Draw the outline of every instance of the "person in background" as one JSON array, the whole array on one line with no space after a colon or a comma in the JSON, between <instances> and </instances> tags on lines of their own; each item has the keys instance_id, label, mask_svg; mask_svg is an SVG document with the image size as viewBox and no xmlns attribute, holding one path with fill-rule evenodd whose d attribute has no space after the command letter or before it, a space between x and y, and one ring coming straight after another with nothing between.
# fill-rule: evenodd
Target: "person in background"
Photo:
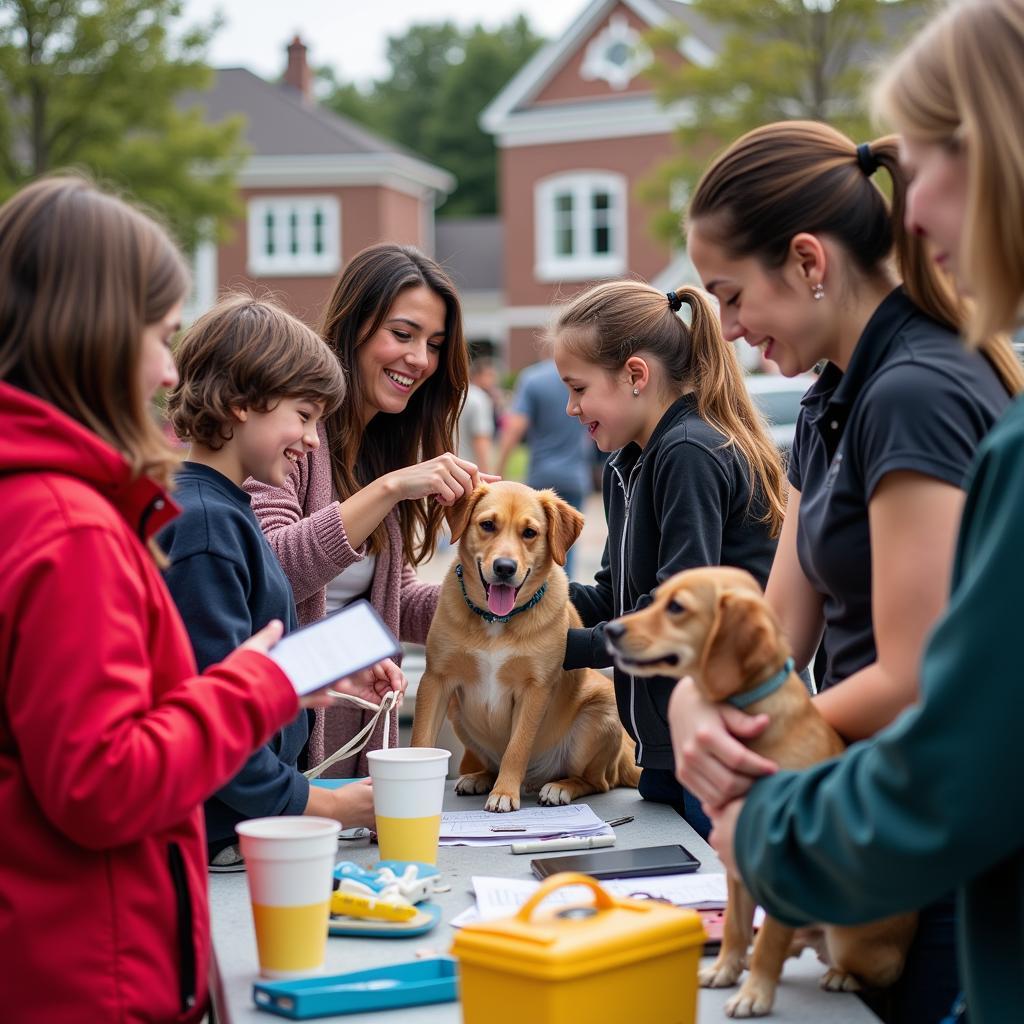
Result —
<instances>
[{"instance_id":1,"label":"person in background","mask_svg":"<svg viewBox=\"0 0 1024 1024\"><path fill-rule=\"evenodd\" d=\"M505 476L509 457L519 444L525 442L529 450L526 484L537 489L552 488L569 504L581 511L591 487L590 468L590 447L586 432L578 422L564 415L565 388L553 359L549 358L524 368L519 375L511 402L502 422L499 438L499 450L496 473ZM564 568L572 579L576 555L570 548Z\"/></svg>"},{"instance_id":2,"label":"person in background","mask_svg":"<svg viewBox=\"0 0 1024 1024\"><path fill-rule=\"evenodd\" d=\"M779 454L746 390L734 348L723 343L713 308L695 288L683 288L666 294L638 280L602 284L576 297L558 317L551 333L555 362L569 399L563 410L585 429L599 448L613 453L604 470L603 494L608 533L601 566L593 584L571 583L570 596L584 627L568 630L565 669L612 666L604 635L606 622L644 605L655 588L678 571L711 565L738 565L763 583L767 579L783 514L783 472ZM666 710L674 679L654 678L637 680L616 666L613 676L620 720L636 742L636 759L643 769L638 789L644 798L671 804L704 837L711 827L698 802L675 781ZM678 314L685 305L689 312L689 326Z\"/></svg>"},{"instance_id":3,"label":"person in background","mask_svg":"<svg viewBox=\"0 0 1024 1024\"><path fill-rule=\"evenodd\" d=\"M1014 770L1024 726L1024 704L1020 700L1019 610L1024 566L1024 404L1018 399L981 444L969 475L953 570L950 603L930 633L920 667L920 694L909 709L873 739L803 773L782 772L756 782L743 800L721 800L714 809L713 844L768 912L790 924L818 921L854 924L929 905L957 888L959 956L969 1021L980 1024L1018 1020L1024 1012L1024 788ZM1019 227L1024 209L1024 149L1020 98L1024 91L1024 1L980 0L951 6L922 31L884 75L876 102L882 117L899 132L902 171L910 181L904 213L907 232L926 243L922 256L948 272L973 302L962 326L971 347L991 351L993 338L1019 324L1024 303L1024 243Z\"/></svg>"},{"instance_id":4,"label":"person in background","mask_svg":"<svg viewBox=\"0 0 1024 1024\"><path fill-rule=\"evenodd\" d=\"M482 381L493 378L495 374L493 364L489 358L480 356L470 362L468 390L458 423L459 457L465 461L473 463L483 472L488 472L493 458L492 450L495 433L495 408L489 393L482 385Z\"/></svg>"},{"instance_id":5,"label":"person in background","mask_svg":"<svg viewBox=\"0 0 1024 1024\"><path fill-rule=\"evenodd\" d=\"M185 262L163 230L145 215L77 177L54 177L30 183L0 206L0 537L0 821L0 933L3 1015L9 1021L74 1021L78 1024L155 1021L197 1022L207 1014L210 940L202 801L237 772L249 755L297 714L300 704L290 680L266 654L282 633L276 620L199 675L186 632L158 568L164 560L151 538L177 514L168 490L177 460L149 407L156 391L178 380L170 349L190 282Z\"/></svg>"},{"instance_id":6,"label":"person in background","mask_svg":"<svg viewBox=\"0 0 1024 1024\"><path fill-rule=\"evenodd\" d=\"M184 621L200 670L218 662L240 641L271 619L281 619L288 633L298 625L291 588L251 509L251 499L241 485L248 478L279 487L300 458L318 446L317 424L343 401L346 383L340 365L327 345L308 327L271 303L236 294L225 298L191 326L175 350L180 382L168 393L167 412L178 437L190 444L187 460L176 473L176 497L183 513L159 533L158 540L170 562L164 576ZM303 772L311 713L304 710L250 757L241 771L204 804L211 871L241 870L243 866L234 828L243 819L286 814L307 814L334 818L347 827L374 825L370 780L333 790L310 785ZM339 689L373 701L389 687L403 692L407 681L390 659Z\"/></svg>"},{"instance_id":7,"label":"person in background","mask_svg":"<svg viewBox=\"0 0 1024 1024\"><path fill-rule=\"evenodd\" d=\"M281 487L250 479L244 485L253 498L253 509L293 588L300 625L317 620L327 612L329 587L335 609L365 595L399 640L424 644L438 599L439 585L419 582L413 567L431 556L441 535L444 509L472 490L482 478L477 466L453 454L458 416L467 385L467 355L459 300L452 282L436 263L414 248L382 243L357 253L342 272L328 303L319 332L332 349L348 379L348 398L317 427L319 446L300 457ZM319 716L310 739L310 764L314 766L368 724L372 713L337 705ZM326 773L338 778L368 775L365 752L340 760ZM392 746L397 744L397 714L393 712L373 729L367 750L382 747L385 727Z\"/></svg>"}]
</instances>

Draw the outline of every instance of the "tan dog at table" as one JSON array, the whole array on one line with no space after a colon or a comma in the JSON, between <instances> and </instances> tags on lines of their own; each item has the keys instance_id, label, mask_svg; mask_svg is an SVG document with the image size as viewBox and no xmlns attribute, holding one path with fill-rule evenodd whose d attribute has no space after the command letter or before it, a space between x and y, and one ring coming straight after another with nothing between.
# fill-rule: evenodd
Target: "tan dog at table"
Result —
<instances>
[{"instance_id":1,"label":"tan dog at table","mask_svg":"<svg viewBox=\"0 0 1024 1024\"><path fill-rule=\"evenodd\" d=\"M466 750L455 792L464 795L489 793L485 809L502 813L519 809L521 789L538 790L540 804L557 805L616 786L637 786L640 769L635 765L634 746L619 722L611 680L590 669L562 670L568 628L582 625L570 601L564 565L567 551L581 533L583 516L551 491L537 491L513 481L482 485L450 511L449 522L453 540L459 540L458 564L446 575L427 641L426 668L417 691L412 746L433 746L446 712Z\"/></svg>"},{"instance_id":2,"label":"tan dog at table","mask_svg":"<svg viewBox=\"0 0 1024 1024\"><path fill-rule=\"evenodd\" d=\"M619 666L634 675L690 675L701 693L710 701L729 701L752 713L769 714L769 727L747 746L789 770L803 768L841 753L845 743L819 714L805 687L793 670L790 649L755 579L740 569L718 567L683 571L660 585L650 606L609 623L604 634ZM861 926L824 926L824 951L829 968L821 983L826 989L851 991L864 985L886 987L898 980L916 929L917 914L904 914ZM755 942L749 973L738 993L726 1003L726 1013L734 1018L769 1014L785 958L793 951L794 930L767 916ZM755 905L740 878L728 875L728 903L720 952L713 964L699 972L702 987L727 987L736 983L746 965Z\"/></svg>"}]
</instances>

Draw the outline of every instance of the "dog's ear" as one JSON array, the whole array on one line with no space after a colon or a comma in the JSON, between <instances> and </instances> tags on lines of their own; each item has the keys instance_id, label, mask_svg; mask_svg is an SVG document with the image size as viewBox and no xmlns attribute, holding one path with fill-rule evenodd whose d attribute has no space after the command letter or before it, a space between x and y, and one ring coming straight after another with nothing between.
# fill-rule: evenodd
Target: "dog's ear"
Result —
<instances>
[{"instance_id":1,"label":"dog's ear","mask_svg":"<svg viewBox=\"0 0 1024 1024\"><path fill-rule=\"evenodd\" d=\"M714 620L706 641L700 664L700 673L705 690L711 699L720 701L738 692L749 678L777 654L778 636L774 620L763 599L757 595L729 589L718 596Z\"/></svg>"},{"instance_id":2,"label":"dog's ear","mask_svg":"<svg viewBox=\"0 0 1024 1024\"><path fill-rule=\"evenodd\" d=\"M549 489L539 492L539 499L544 509L548 524L547 537L549 550L555 562L561 566L565 565L568 550L578 538L583 528L584 518L582 514L558 496L555 491Z\"/></svg>"},{"instance_id":3,"label":"dog's ear","mask_svg":"<svg viewBox=\"0 0 1024 1024\"><path fill-rule=\"evenodd\" d=\"M468 526L469 520L476 505L489 489L486 484L480 484L477 488L445 510L445 518L448 525L452 541L457 543Z\"/></svg>"}]
</instances>

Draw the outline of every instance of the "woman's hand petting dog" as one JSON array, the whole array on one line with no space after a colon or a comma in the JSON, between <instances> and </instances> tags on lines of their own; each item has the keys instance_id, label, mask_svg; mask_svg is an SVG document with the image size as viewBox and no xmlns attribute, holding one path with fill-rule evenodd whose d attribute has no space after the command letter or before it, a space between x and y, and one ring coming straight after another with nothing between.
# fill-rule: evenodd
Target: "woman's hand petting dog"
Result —
<instances>
[{"instance_id":1,"label":"woman's hand petting dog","mask_svg":"<svg viewBox=\"0 0 1024 1024\"><path fill-rule=\"evenodd\" d=\"M711 703L701 695L691 677L684 677L674 688L668 707L668 717L674 754L676 778L700 799L709 813L746 793L756 779L778 771L777 763L755 753L744 743L761 735L770 723L769 715L763 714L752 715L728 705Z\"/></svg>"},{"instance_id":2,"label":"woman's hand petting dog","mask_svg":"<svg viewBox=\"0 0 1024 1024\"><path fill-rule=\"evenodd\" d=\"M386 476L399 500L415 500L431 496L442 505L450 507L469 494L482 483L497 481L501 478L480 472L476 465L447 451L432 459L394 471Z\"/></svg>"}]
</instances>

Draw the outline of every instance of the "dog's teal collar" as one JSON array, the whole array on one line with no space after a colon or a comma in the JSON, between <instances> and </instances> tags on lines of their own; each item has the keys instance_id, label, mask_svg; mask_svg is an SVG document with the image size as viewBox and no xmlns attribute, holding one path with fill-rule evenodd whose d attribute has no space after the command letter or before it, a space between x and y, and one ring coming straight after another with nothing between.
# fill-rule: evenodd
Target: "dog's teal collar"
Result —
<instances>
[{"instance_id":1,"label":"dog's teal collar","mask_svg":"<svg viewBox=\"0 0 1024 1024\"><path fill-rule=\"evenodd\" d=\"M784 683L788 677L794 670L795 664L793 659L789 658L778 672L752 690L733 695L726 700L729 704L740 709L744 709L756 702L764 699L777 691Z\"/></svg>"},{"instance_id":2,"label":"dog's teal collar","mask_svg":"<svg viewBox=\"0 0 1024 1024\"><path fill-rule=\"evenodd\" d=\"M463 577L464 573L461 564L456 564L455 573L459 582L465 602L470 609L488 623L506 623L516 615L532 608L541 600L545 593L548 585L545 581L525 605L515 608L506 615L500 616L479 607L472 602L467 593Z\"/></svg>"}]
</instances>

